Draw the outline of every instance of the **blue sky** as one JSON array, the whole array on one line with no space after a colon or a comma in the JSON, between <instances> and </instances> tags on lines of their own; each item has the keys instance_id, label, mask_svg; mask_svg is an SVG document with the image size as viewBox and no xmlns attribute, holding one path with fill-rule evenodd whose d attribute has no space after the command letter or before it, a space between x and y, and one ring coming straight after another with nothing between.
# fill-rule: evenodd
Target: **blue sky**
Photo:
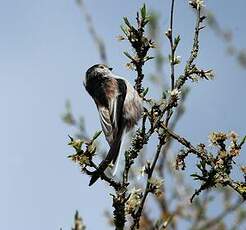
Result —
<instances>
[{"instance_id":1,"label":"blue sky","mask_svg":"<svg viewBox=\"0 0 246 230\"><path fill-rule=\"evenodd\" d=\"M72 152L66 144L68 140L67 135L73 134L74 130L62 123L60 117L63 112L66 99L70 98L76 115L83 114L87 123L90 135L100 128L96 108L82 86L83 77L87 68L100 61L95 47L87 30L83 16L74 1L55 0L51 1L11 0L13 1L1 1L0 16L0 97L1 107L0 124L1 130L0 134L1 144L0 179L1 183L0 198L0 229L51 230L60 228L70 229L74 212L78 209L89 229L109 229L102 212L106 209L111 209L111 202L108 197L108 192L102 183L98 183L92 188L87 187L88 178L80 174L79 170L65 157ZM213 130L234 130L241 135L246 134L246 110L245 103L246 93L245 89L246 81L245 70L239 67L235 60L226 54L224 44L210 29L202 32L199 65L214 69L217 78L211 82L206 81L199 84L192 84L193 88L187 102L187 113L182 119L176 130L196 143L206 140L209 132ZM96 28L105 41L110 64L119 75L125 76L131 81L135 75L124 67L127 60L122 53L128 46L124 43L119 43L115 38L119 33L123 15L134 19L136 10L142 5L144 1L103 1L85 1L88 10L92 15ZM245 0L231 1L216 0L218 1L204 1L208 8L215 12L218 20L226 29L230 29L234 35L234 42L238 48L245 49L246 33L243 23L246 19L245 12L246 4ZM187 5L187 1L177 1L175 28L181 36L181 44L178 51L184 61L191 47L194 16ZM160 28L163 32L168 28L169 1L150 1L145 1L148 7L158 10L162 15ZM145 69L151 68L150 62ZM168 53L168 48L164 48L164 52Z\"/></svg>"}]
</instances>

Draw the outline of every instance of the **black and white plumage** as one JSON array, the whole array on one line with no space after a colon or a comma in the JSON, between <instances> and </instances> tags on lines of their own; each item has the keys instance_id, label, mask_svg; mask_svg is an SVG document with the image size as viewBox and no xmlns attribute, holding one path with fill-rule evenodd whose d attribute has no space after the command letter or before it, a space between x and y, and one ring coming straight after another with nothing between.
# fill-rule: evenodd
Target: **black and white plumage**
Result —
<instances>
[{"instance_id":1,"label":"black and white plumage","mask_svg":"<svg viewBox=\"0 0 246 230\"><path fill-rule=\"evenodd\" d=\"M107 141L110 147L110 149L106 157L99 165L98 169L93 174L89 184L92 185L106 169L110 163L116 164L119 153L123 136L126 132L130 131L141 117L142 109L142 101L137 92L126 79L115 75L110 71L113 69L103 64L97 64L87 70L84 84L86 89L95 102L99 113L101 125Z\"/></svg>"}]
</instances>

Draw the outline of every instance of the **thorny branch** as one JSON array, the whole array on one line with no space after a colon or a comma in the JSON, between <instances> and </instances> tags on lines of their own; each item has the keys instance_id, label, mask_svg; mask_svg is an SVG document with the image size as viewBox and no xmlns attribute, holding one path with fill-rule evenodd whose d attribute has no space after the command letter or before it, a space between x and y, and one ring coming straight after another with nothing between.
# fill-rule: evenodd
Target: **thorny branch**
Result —
<instances>
[{"instance_id":1,"label":"thorny branch","mask_svg":"<svg viewBox=\"0 0 246 230\"><path fill-rule=\"evenodd\" d=\"M144 5L141 10L140 13L138 11L136 19L137 23L137 27L134 26L130 24L129 20L125 17L124 18L125 25L121 27L122 31L124 34L124 36L121 36L121 40L127 39L130 43L135 52L132 56L128 52L124 52L125 55L130 59L130 63L128 63L128 66L135 69L137 73L137 76L135 80L135 88L140 95L142 94L144 90L142 87L142 82L144 78L143 69L143 65L148 61L152 59L153 57L148 56L147 54L150 48L154 48L155 46L152 40L147 38L144 34L145 30L145 27L149 21L149 19L147 13L146 6Z\"/></svg>"}]
</instances>

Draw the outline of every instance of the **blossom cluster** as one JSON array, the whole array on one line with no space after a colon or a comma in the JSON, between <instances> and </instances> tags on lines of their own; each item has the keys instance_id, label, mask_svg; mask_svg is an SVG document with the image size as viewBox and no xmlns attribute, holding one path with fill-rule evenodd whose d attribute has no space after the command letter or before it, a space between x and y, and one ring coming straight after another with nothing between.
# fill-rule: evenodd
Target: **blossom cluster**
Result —
<instances>
[{"instance_id":1,"label":"blossom cluster","mask_svg":"<svg viewBox=\"0 0 246 230\"><path fill-rule=\"evenodd\" d=\"M141 189L139 189L133 188L127 201L126 200L125 211L128 214L133 214L138 208L140 206L142 195Z\"/></svg>"}]
</instances>

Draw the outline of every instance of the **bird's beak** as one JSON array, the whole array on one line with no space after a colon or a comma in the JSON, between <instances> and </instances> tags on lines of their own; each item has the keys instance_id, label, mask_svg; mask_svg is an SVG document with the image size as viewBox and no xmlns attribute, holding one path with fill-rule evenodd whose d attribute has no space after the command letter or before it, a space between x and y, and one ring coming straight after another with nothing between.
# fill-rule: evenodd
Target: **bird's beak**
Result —
<instances>
[{"instance_id":1,"label":"bird's beak","mask_svg":"<svg viewBox=\"0 0 246 230\"><path fill-rule=\"evenodd\" d=\"M111 67L108 69L111 71L114 69Z\"/></svg>"}]
</instances>

